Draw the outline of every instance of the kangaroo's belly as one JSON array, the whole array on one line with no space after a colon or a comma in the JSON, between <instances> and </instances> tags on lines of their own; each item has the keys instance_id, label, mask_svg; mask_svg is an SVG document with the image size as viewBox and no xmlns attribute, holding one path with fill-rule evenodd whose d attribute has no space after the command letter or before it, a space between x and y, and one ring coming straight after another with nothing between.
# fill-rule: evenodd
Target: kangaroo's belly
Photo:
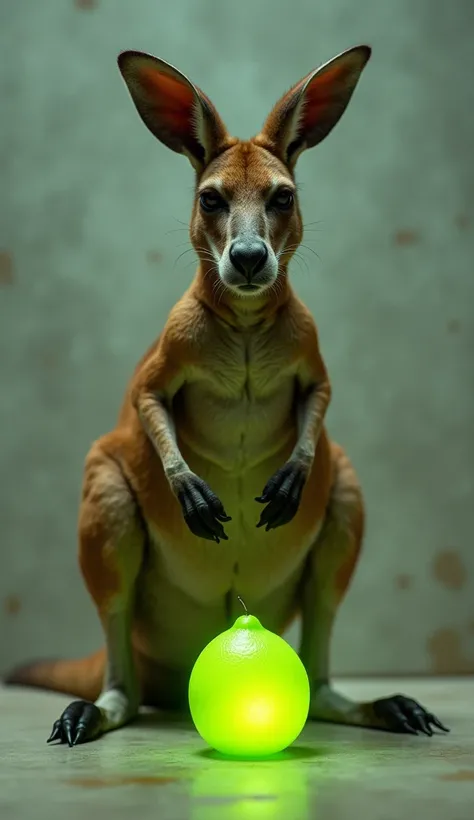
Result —
<instances>
[{"instance_id":1,"label":"kangaroo's belly","mask_svg":"<svg viewBox=\"0 0 474 820\"><path fill-rule=\"evenodd\" d=\"M305 562L288 561L279 583L272 587L262 582L272 574L270 566L263 567L257 559L255 569L244 553L242 567L234 565L227 555L206 552L208 543L196 539L194 557L190 560L173 561L165 544L156 544L140 580L140 592L135 611L135 644L140 653L167 668L190 671L198 655L210 640L230 626L243 611L237 596L241 596L250 612L258 617L265 627L280 634L298 610L298 590ZM228 544L221 541L220 547L224 553ZM239 552L232 549L233 556Z\"/></svg>"},{"instance_id":2,"label":"kangaroo's belly","mask_svg":"<svg viewBox=\"0 0 474 820\"><path fill-rule=\"evenodd\" d=\"M174 533L161 529L158 516L147 522L150 536L148 554L141 574L135 615L137 639L141 653L168 668L190 668L199 653L212 638L231 624L242 610L237 595L241 596L249 610L258 617L266 627L280 633L298 610L300 581L305 570L306 558L316 539L324 518L326 501L323 494L318 499L315 489L316 473L309 481L302 507L293 520L284 526L268 532L256 526L263 507L254 500L268 479L284 462L288 455L288 448L237 477L198 456L189 454L192 469L205 480L219 496L232 520L224 525L229 541L215 542L197 538L188 529L178 509Z\"/></svg>"}]
</instances>

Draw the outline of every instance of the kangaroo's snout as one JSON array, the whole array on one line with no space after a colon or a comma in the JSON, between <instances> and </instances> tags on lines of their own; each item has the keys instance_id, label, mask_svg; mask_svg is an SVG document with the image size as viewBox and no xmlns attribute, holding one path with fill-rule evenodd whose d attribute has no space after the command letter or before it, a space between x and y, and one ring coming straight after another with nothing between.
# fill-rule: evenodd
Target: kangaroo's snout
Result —
<instances>
[{"instance_id":1,"label":"kangaroo's snout","mask_svg":"<svg viewBox=\"0 0 474 820\"><path fill-rule=\"evenodd\" d=\"M263 268L268 258L268 251L266 243L260 239L256 238L251 240L239 239L234 240L229 250L230 261L234 267L245 279L247 284L251 284L252 280Z\"/></svg>"}]
</instances>

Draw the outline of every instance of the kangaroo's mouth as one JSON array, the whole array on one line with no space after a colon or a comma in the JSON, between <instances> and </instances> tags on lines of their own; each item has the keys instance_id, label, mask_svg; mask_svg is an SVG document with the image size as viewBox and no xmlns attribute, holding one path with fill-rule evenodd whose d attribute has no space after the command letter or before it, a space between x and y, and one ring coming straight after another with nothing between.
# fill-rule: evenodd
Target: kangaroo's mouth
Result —
<instances>
[{"instance_id":1,"label":"kangaroo's mouth","mask_svg":"<svg viewBox=\"0 0 474 820\"><path fill-rule=\"evenodd\" d=\"M239 290L248 292L251 291L256 291L260 290L262 286L257 284L249 283L245 283L238 286Z\"/></svg>"}]
</instances>

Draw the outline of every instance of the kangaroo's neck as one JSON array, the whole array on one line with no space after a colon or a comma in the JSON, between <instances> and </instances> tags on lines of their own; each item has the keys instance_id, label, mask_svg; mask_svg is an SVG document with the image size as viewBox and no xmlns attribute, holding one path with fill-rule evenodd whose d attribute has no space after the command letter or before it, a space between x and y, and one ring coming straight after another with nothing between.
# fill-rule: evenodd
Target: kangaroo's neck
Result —
<instances>
[{"instance_id":1,"label":"kangaroo's neck","mask_svg":"<svg viewBox=\"0 0 474 820\"><path fill-rule=\"evenodd\" d=\"M287 303L291 296L291 290L286 269L282 270L275 286L261 294L248 297L243 297L233 293L229 288L225 288L219 278L212 272L200 265L197 270L191 289L195 296L222 320L234 327L245 329L272 322L282 307Z\"/></svg>"}]
</instances>

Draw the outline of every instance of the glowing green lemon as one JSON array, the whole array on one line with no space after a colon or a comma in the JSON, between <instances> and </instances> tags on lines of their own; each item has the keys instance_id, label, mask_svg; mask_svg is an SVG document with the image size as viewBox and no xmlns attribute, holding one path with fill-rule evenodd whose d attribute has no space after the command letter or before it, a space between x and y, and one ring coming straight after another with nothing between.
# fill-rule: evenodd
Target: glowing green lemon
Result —
<instances>
[{"instance_id":1,"label":"glowing green lemon","mask_svg":"<svg viewBox=\"0 0 474 820\"><path fill-rule=\"evenodd\" d=\"M304 727L309 712L310 690L308 676L298 655L285 640L265 629L255 616L245 615L237 618L233 627L214 638L200 654L193 668L189 684L189 701L191 713L196 729L209 746L222 753L233 756L262 757L282 751L296 739Z\"/></svg>"}]
</instances>

